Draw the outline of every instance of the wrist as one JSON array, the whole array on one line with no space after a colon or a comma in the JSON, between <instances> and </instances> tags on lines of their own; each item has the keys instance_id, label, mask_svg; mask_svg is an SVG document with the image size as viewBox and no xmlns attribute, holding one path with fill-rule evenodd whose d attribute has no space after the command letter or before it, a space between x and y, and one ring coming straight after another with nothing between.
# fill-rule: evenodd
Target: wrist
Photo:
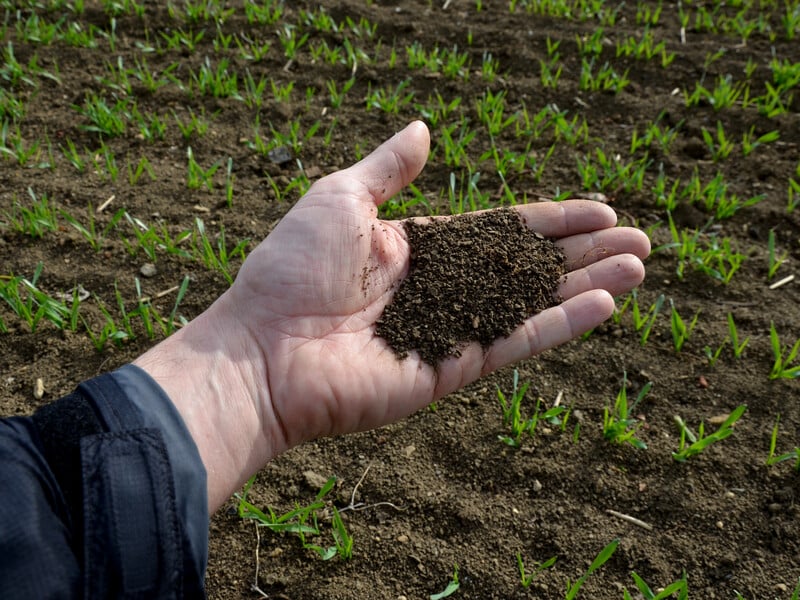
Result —
<instances>
[{"instance_id":1,"label":"wrist","mask_svg":"<svg viewBox=\"0 0 800 600\"><path fill-rule=\"evenodd\" d=\"M183 419L197 446L207 473L209 508L212 513L255 472L286 448L284 436L272 408L268 384L266 357L233 311L227 306L229 294L224 294L207 310L183 328L135 360L135 364L144 370L164 389Z\"/></svg>"}]
</instances>

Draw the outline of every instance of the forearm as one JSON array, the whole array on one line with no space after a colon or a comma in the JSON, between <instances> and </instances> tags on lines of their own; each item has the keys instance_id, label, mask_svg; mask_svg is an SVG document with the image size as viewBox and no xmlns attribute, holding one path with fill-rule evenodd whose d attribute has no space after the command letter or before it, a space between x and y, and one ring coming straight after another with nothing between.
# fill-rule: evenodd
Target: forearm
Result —
<instances>
[{"instance_id":1,"label":"forearm","mask_svg":"<svg viewBox=\"0 0 800 600\"><path fill-rule=\"evenodd\" d=\"M279 425L266 407L270 407L266 361L244 327L237 322L234 311L226 309L227 295L223 295L214 305L182 329L135 360L134 364L146 371L165 391L181 415L197 446L207 473L209 509L212 513L227 500L249 477L285 448Z\"/></svg>"}]
</instances>

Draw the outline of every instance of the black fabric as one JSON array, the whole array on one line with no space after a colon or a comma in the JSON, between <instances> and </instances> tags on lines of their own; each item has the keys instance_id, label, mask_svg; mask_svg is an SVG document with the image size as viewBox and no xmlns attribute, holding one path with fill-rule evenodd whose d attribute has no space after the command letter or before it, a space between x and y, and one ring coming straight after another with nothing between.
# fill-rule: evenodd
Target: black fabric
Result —
<instances>
[{"instance_id":1,"label":"black fabric","mask_svg":"<svg viewBox=\"0 0 800 600\"><path fill-rule=\"evenodd\" d=\"M68 525L75 534L74 549L78 554L82 546L83 514L83 505L81 487L81 467L80 444L81 438L102 432L103 428L90 403L80 394L75 392L39 409L32 417L33 422L38 430L45 458L57 480L68 507L70 518Z\"/></svg>"},{"instance_id":2,"label":"black fabric","mask_svg":"<svg viewBox=\"0 0 800 600\"><path fill-rule=\"evenodd\" d=\"M207 555L208 518L204 468L195 444L171 401L151 378L140 370L130 369L120 384L111 373L85 382L73 393L38 411L33 417L0 419L0 598L4 599L99 598L152 599L204 598L204 578ZM127 394L153 397L138 404ZM202 493L198 493L197 481L202 482Z\"/></svg>"}]
</instances>

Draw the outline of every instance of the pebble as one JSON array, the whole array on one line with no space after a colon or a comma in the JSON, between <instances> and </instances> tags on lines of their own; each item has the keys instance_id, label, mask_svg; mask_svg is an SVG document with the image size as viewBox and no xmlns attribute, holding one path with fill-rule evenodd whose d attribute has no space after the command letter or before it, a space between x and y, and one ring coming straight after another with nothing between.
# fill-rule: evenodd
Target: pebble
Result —
<instances>
[{"instance_id":1,"label":"pebble","mask_svg":"<svg viewBox=\"0 0 800 600\"><path fill-rule=\"evenodd\" d=\"M539 480L535 478L532 484L532 488L534 492L539 492L542 490L543 486Z\"/></svg>"},{"instance_id":2,"label":"pebble","mask_svg":"<svg viewBox=\"0 0 800 600\"><path fill-rule=\"evenodd\" d=\"M315 489L319 489L323 488L326 484L328 480L327 478L311 470L307 470L302 473L306 482L310 487Z\"/></svg>"},{"instance_id":3,"label":"pebble","mask_svg":"<svg viewBox=\"0 0 800 600\"><path fill-rule=\"evenodd\" d=\"M724 524L721 520L716 522L716 527L721 530L724 529Z\"/></svg>"},{"instance_id":4,"label":"pebble","mask_svg":"<svg viewBox=\"0 0 800 600\"><path fill-rule=\"evenodd\" d=\"M397 542L402 543L404 544L409 542L409 538L406 534L402 534L397 537Z\"/></svg>"},{"instance_id":5,"label":"pebble","mask_svg":"<svg viewBox=\"0 0 800 600\"><path fill-rule=\"evenodd\" d=\"M152 277L156 275L158 271L155 265L151 263L144 263L140 268L139 272L142 276L147 278Z\"/></svg>"},{"instance_id":6,"label":"pebble","mask_svg":"<svg viewBox=\"0 0 800 600\"><path fill-rule=\"evenodd\" d=\"M40 400L42 399L45 393L44 385L42 377L35 380L33 394L35 399Z\"/></svg>"}]
</instances>

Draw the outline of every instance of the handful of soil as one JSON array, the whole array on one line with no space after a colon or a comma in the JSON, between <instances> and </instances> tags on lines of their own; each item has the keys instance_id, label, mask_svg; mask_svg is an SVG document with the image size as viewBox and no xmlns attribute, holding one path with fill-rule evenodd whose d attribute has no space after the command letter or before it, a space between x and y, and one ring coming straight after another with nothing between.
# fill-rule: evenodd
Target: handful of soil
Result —
<instances>
[{"instance_id":1,"label":"handful of soil","mask_svg":"<svg viewBox=\"0 0 800 600\"><path fill-rule=\"evenodd\" d=\"M554 243L529 230L515 210L505 208L486 212L424 222L405 221L404 226L410 247L410 265L408 274L377 322L377 334L385 340L401 360L416 349L423 361L435 367L444 357L460 355L460 348L471 342L478 342L486 349L498 338L507 336L527 318L556 304L556 292L559 279L566 271L564 254Z\"/></svg>"}]
</instances>

